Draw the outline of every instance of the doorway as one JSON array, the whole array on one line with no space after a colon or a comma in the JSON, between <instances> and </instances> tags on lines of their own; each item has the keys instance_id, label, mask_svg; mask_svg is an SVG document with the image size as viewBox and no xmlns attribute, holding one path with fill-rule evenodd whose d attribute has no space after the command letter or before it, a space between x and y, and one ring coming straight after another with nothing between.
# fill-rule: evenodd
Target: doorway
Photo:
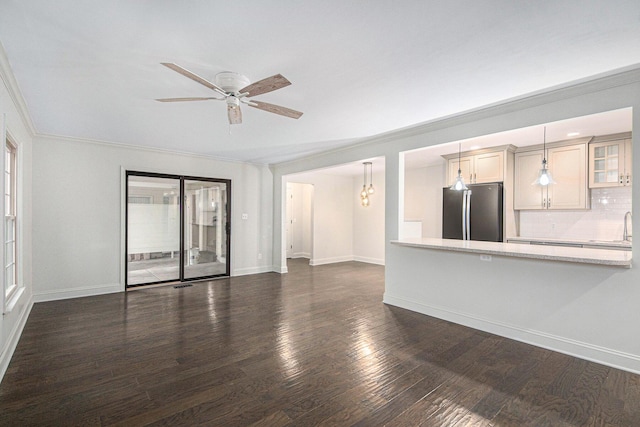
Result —
<instances>
[{"instance_id":1,"label":"doorway","mask_svg":"<svg viewBox=\"0 0 640 427\"><path fill-rule=\"evenodd\" d=\"M173 282L181 282L230 276L230 180L127 171L125 223L126 261L125 279L127 288Z\"/></svg>"},{"instance_id":2,"label":"doorway","mask_svg":"<svg viewBox=\"0 0 640 427\"><path fill-rule=\"evenodd\" d=\"M311 184L288 182L286 185L286 225L285 229L286 235L286 258L305 258L311 260L313 259L313 204L314 186Z\"/></svg>"}]
</instances>

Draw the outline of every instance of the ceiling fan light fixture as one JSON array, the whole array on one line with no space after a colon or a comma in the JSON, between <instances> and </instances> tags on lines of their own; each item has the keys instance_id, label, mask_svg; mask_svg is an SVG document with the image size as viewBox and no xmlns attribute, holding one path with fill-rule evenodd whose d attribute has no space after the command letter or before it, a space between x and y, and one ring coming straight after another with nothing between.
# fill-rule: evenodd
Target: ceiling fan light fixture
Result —
<instances>
[{"instance_id":1,"label":"ceiling fan light fixture","mask_svg":"<svg viewBox=\"0 0 640 427\"><path fill-rule=\"evenodd\" d=\"M250 84L250 80L246 77L238 73L227 71L221 72L215 75L214 80L215 83L226 92L233 94L237 94L241 92L239 91Z\"/></svg>"},{"instance_id":2,"label":"ceiling fan light fixture","mask_svg":"<svg viewBox=\"0 0 640 427\"><path fill-rule=\"evenodd\" d=\"M238 73L225 71L217 74L214 78L215 83L209 81L186 69L174 63L160 63L164 66L214 91L223 97L194 97L166 98L156 99L160 102L174 102L215 100L219 101L226 100L229 124L242 124L241 102L251 107L264 111L295 119L300 118L304 113L281 106L249 99L248 98L277 90L290 85L290 81L280 74L271 76L253 83L246 77Z\"/></svg>"}]
</instances>

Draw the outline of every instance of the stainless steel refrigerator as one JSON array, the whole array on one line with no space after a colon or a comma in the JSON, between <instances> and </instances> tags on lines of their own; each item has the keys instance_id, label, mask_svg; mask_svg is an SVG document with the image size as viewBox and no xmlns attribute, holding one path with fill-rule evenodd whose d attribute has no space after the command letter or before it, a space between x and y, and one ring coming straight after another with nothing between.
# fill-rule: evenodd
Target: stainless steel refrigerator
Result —
<instances>
[{"instance_id":1,"label":"stainless steel refrigerator","mask_svg":"<svg viewBox=\"0 0 640 427\"><path fill-rule=\"evenodd\" d=\"M490 241L503 242L503 183L489 183L468 185L468 190L457 191L445 186L443 190L443 221L442 238L449 239Z\"/></svg>"}]
</instances>

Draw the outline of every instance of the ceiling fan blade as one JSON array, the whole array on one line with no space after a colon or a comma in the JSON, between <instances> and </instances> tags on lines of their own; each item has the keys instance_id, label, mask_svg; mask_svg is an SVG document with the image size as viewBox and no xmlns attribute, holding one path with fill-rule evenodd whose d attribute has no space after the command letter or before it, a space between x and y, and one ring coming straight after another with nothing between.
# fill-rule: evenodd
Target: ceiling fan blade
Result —
<instances>
[{"instance_id":1,"label":"ceiling fan blade","mask_svg":"<svg viewBox=\"0 0 640 427\"><path fill-rule=\"evenodd\" d=\"M232 124L241 124L242 122L242 115L241 110L239 105L236 105L228 104L228 109L227 107L229 123Z\"/></svg>"},{"instance_id":2,"label":"ceiling fan blade","mask_svg":"<svg viewBox=\"0 0 640 427\"><path fill-rule=\"evenodd\" d=\"M303 113L295 110L280 106L264 102L256 101L251 100L247 105L259 109L269 112L292 118L297 119L303 115Z\"/></svg>"},{"instance_id":3,"label":"ceiling fan blade","mask_svg":"<svg viewBox=\"0 0 640 427\"><path fill-rule=\"evenodd\" d=\"M240 93L247 93L249 97L255 96L273 91L287 86L291 84L285 77L280 74L275 75L253 83L247 86L240 90Z\"/></svg>"},{"instance_id":4,"label":"ceiling fan blade","mask_svg":"<svg viewBox=\"0 0 640 427\"><path fill-rule=\"evenodd\" d=\"M198 101L215 100L220 101L224 100L223 98L207 97L184 97L182 98L168 98L156 99L156 101L163 102L174 102L193 101Z\"/></svg>"},{"instance_id":5,"label":"ceiling fan blade","mask_svg":"<svg viewBox=\"0 0 640 427\"><path fill-rule=\"evenodd\" d=\"M174 63L160 63L163 65L203 85L219 93L224 96L227 95L225 91L216 85L201 77L193 73Z\"/></svg>"}]
</instances>

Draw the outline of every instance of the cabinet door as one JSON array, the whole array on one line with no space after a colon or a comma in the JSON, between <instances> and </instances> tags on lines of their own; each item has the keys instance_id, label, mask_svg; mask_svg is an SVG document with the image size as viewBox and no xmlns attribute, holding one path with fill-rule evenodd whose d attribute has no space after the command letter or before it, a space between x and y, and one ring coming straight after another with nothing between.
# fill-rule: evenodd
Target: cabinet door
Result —
<instances>
[{"instance_id":1,"label":"cabinet door","mask_svg":"<svg viewBox=\"0 0 640 427\"><path fill-rule=\"evenodd\" d=\"M587 208L587 200L586 151L585 143L576 145L553 148L548 150L548 166L553 178L557 182L548 186L547 208L551 209L583 209Z\"/></svg>"},{"instance_id":2,"label":"cabinet door","mask_svg":"<svg viewBox=\"0 0 640 427\"><path fill-rule=\"evenodd\" d=\"M499 182L503 181L504 177L504 152L495 152L491 153L487 153L474 156L474 169L473 182L476 183Z\"/></svg>"},{"instance_id":3,"label":"cabinet door","mask_svg":"<svg viewBox=\"0 0 640 427\"><path fill-rule=\"evenodd\" d=\"M468 184L472 183L473 157L469 156L467 157L460 157L460 163L458 163L458 158L449 160L449 176L448 185L452 185L455 181L458 175L458 169L461 169L461 174L465 183Z\"/></svg>"},{"instance_id":4,"label":"cabinet door","mask_svg":"<svg viewBox=\"0 0 640 427\"><path fill-rule=\"evenodd\" d=\"M518 210L527 209L544 209L543 200L543 194L547 194L545 190L542 186L532 184L537 178L543 160L542 151L515 153L515 172L514 195L514 209Z\"/></svg>"},{"instance_id":5,"label":"cabinet door","mask_svg":"<svg viewBox=\"0 0 640 427\"><path fill-rule=\"evenodd\" d=\"M609 142L594 143L589 145L589 188L609 187L625 185L626 181L625 162L625 141L611 141Z\"/></svg>"}]
</instances>

